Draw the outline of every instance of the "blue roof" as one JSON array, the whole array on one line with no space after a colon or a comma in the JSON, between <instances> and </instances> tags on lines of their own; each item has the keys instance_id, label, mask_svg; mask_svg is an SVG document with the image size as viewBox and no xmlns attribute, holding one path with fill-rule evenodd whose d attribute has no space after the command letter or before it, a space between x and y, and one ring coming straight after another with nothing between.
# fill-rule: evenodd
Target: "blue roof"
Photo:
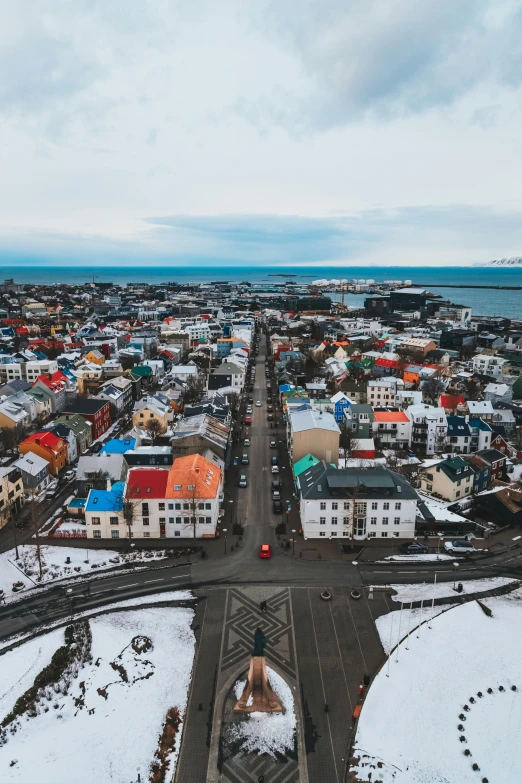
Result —
<instances>
[{"instance_id":1,"label":"blue roof","mask_svg":"<svg viewBox=\"0 0 522 783\"><path fill-rule=\"evenodd\" d=\"M110 490L90 490L85 509L86 512L103 511L111 511L118 512L123 510L123 502L124 482L115 482Z\"/></svg>"},{"instance_id":2,"label":"blue roof","mask_svg":"<svg viewBox=\"0 0 522 783\"><path fill-rule=\"evenodd\" d=\"M279 391L283 392L286 391L287 391L293 388L292 385L288 384L283 384L279 386Z\"/></svg>"},{"instance_id":3,"label":"blue roof","mask_svg":"<svg viewBox=\"0 0 522 783\"><path fill-rule=\"evenodd\" d=\"M124 439L111 439L105 443L101 450L101 453L112 454L124 454L126 451L135 449L136 442L136 438L126 438Z\"/></svg>"},{"instance_id":4,"label":"blue roof","mask_svg":"<svg viewBox=\"0 0 522 783\"><path fill-rule=\"evenodd\" d=\"M493 431L489 424L481 419L469 419L469 427L472 429L478 429L487 432Z\"/></svg>"},{"instance_id":5,"label":"blue roof","mask_svg":"<svg viewBox=\"0 0 522 783\"><path fill-rule=\"evenodd\" d=\"M469 436L470 434L469 426L464 417L454 416L448 416L447 419L448 430L448 434L452 436Z\"/></svg>"}]
</instances>

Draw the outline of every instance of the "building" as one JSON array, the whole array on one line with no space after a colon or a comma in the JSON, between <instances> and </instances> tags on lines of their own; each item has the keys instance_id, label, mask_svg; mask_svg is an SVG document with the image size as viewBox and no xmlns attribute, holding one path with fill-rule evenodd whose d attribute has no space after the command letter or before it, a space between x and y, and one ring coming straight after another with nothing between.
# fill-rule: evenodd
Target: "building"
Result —
<instances>
[{"instance_id":1,"label":"building","mask_svg":"<svg viewBox=\"0 0 522 783\"><path fill-rule=\"evenodd\" d=\"M76 438L78 455L82 455L89 447L92 443L92 424L83 417L79 415L70 415L66 417L61 416L53 420L53 425L65 424L71 430L72 430Z\"/></svg>"},{"instance_id":2,"label":"building","mask_svg":"<svg viewBox=\"0 0 522 783\"><path fill-rule=\"evenodd\" d=\"M411 445L427 455L431 455L444 447L447 435L447 421L445 413L443 409L422 403L409 406L405 412L412 424L412 432Z\"/></svg>"},{"instance_id":3,"label":"building","mask_svg":"<svg viewBox=\"0 0 522 783\"><path fill-rule=\"evenodd\" d=\"M391 376L368 381L367 388L367 403L375 407L395 407L397 403L397 394L404 389L404 380Z\"/></svg>"},{"instance_id":4,"label":"building","mask_svg":"<svg viewBox=\"0 0 522 783\"><path fill-rule=\"evenodd\" d=\"M208 390L216 390L228 387L232 388L238 392L242 390L245 380L245 372L244 368L230 361L224 361L221 365L210 373L208 377Z\"/></svg>"},{"instance_id":5,"label":"building","mask_svg":"<svg viewBox=\"0 0 522 783\"><path fill-rule=\"evenodd\" d=\"M19 469L22 477L23 487L27 493L37 495L46 488L50 480L49 471L49 462L35 453L27 453L12 464Z\"/></svg>"},{"instance_id":6,"label":"building","mask_svg":"<svg viewBox=\"0 0 522 783\"><path fill-rule=\"evenodd\" d=\"M21 510L24 502L24 490L21 470L14 464L10 466L0 468L0 529Z\"/></svg>"},{"instance_id":7,"label":"building","mask_svg":"<svg viewBox=\"0 0 522 783\"><path fill-rule=\"evenodd\" d=\"M145 397L136 404L132 420L133 426L141 430L146 430L150 427L149 422L155 422L157 431L156 434L163 434L167 429L169 421L169 415L172 411L170 404L166 404L156 397Z\"/></svg>"},{"instance_id":8,"label":"building","mask_svg":"<svg viewBox=\"0 0 522 783\"><path fill-rule=\"evenodd\" d=\"M50 392L52 404L52 413L61 412L66 407L66 398L67 378L59 369L56 372L45 375L40 375L33 384L33 388L41 388L42 386Z\"/></svg>"},{"instance_id":9,"label":"building","mask_svg":"<svg viewBox=\"0 0 522 783\"><path fill-rule=\"evenodd\" d=\"M19 445L19 450L22 455L30 453L36 454L46 460L49 465L49 471L51 475L56 476L66 467L68 459L67 443L59 437L53 433L48 431L40 431L31 434L23 441Z\"/></svg>"},{"instance_id":10,"label":"building","mask_svg":"<svg viewBox=\"0 0 522 783\"><path fill-rule=\"evenodd\" d=\"M413 287L406 287L404 288L391 291L390 296L390 308L391 312L395 312L402 311L407 312L420 311L426 309L427 290Z\"/></svg>"},{"instance_id":11,"label":"building","mask_svg":"<svg viewBox=\"0 0 522 783\"><path fill-rule=\"evenodd\" d=\"M385 468L354 469L350 468L338 470L322 461L297 476L302 529L305 538L346 538L358 540L369 538L408 538L414 535L419 497L409 483L401 476Z\"/></svg>"},{"instance_id":12,"label":"building","mask_svg":"<svg viewBox=\"0 0 522 783\"><path fill-rule=\"evenodd\" d=\"M98 394L96 395L98 399L102 399L108 401L110 405L112 417L114 420L125 414L125 412L130 411L133 405L132 382L127 378L120 376L104 382L101 384Z\"/></svg>"},{"instance_id":13,"label":"building","mask_svg":"<svg viewBox=\"0 0 522 783\"><path fill-rule=\"evenodd\" d=\"M390 410L375 410L374 414L373 429L373 434L378 444L381 448L404 449L409 448L411 441L411 431L412 425L410 420L404 411Z\"/></svg>"},{"instance_id":14,"label":"building","mask_svg":"<svg viewBox=\"0 0 522 783\"><path fill-rule=\"evenodd\" d=\"M481 375L484 375L496 378L502 374L502 368L509 361L505 358L497 355L491 350L486 349L472 358L473 371Z\"/></svg>"},{"instance_id":15,"label":"building","mask_svg":"<svg viewBox=\"0 0 522 783\"><path fill-rule=\"evenodd\" d=\"M124 482L118 480L108 489L90 489L85 506L85 514L87 538L105 538L116 539L128 537L129 528L132 536L133 526L126 523L124 512Z\"/></svg>"},{"instance_id":16,"label":"building","mask_svg":"<svg viewBox=\"0 0 522 783\"><path fill-rule=\"evenodd\" d=\"M18 427L25 429L29 429L31 422L31 416L21 402L16 401L15 399L8 398L0 402L0 427L5 427L9 429L14 429ZM14 397L19 395L12 395Z\"/></svg>"},{"instance_id":17,"label":"building","mask_svg":"<svg viewBox=\"0 0 522 783\"><path fill-rule=\"evenodd\" d=\"M319 459L337 465L339 456L339 443L340 429L332 414L317 412L310 410L295 411L289 410L287 424L287 443L292 464L296 462L307 455L312 454Z\"/></svg>"},{"instance_id":18,"label":"building","mask_svg":"<svg viewBox=\"0 0 522 783\"><path fill-rule=\"evenodd\" d=\"M123 454L107 454L100 452L98 454L81 456L79 459L76 471L76 484L79 497L88 497L90 489L97 489L101 490L107 488L107 482L111 483L122 481L126 478L128 470L128 466L124 458Z\"/></svg>"},{"instance_id":19,"label":"building","mask_svg":"<svg viewBox=\"0 0 522 783\"><path fill-rule=\"evenodd\" d=\"M68 403L62 415L66 418L73 416L79 415L92 424L92 440L94 441L101 437L108 430L111 425L110 403L104 400L90 398L86 399L78 398Z\"/></svg>"},{"instance_id":20,"label":"building","mask_svg":"<svg viewBox=\"0 0 522 783\"><path fill-rule=\"evenodd\" d=\"M456 502L472 494L473 490L474 473L469 464L461 457L454 457L450 459L442 460L433 466L419 468L419 475L422 491L450 502Z\"/></svg>"},{"instance_id":21,"label":"building","mask_svg":"<svg viewBox=\"0 0 522 783\"><path fill-rule=\"evenodd\" d=\"M399 346L399 350L407 351L411 353L416 354L423 357L432 351L436 350L437 347L435 342L431 339L423 338L408 337L401 342Z\"/></svg>"},{"instance_id":22,"label":"building","mask_svg":"<svg viewBox=\"0 0 522 783\"><path fill-rule=\"evenodd\" d=\"M221 469L200 455L189 455L191 456L177 458L168 472L168 479L166 492L168 519L168 537L209 538L215 537L219 514L220 504L223 498L223 478Z\"/></svg>"}]
</instances>

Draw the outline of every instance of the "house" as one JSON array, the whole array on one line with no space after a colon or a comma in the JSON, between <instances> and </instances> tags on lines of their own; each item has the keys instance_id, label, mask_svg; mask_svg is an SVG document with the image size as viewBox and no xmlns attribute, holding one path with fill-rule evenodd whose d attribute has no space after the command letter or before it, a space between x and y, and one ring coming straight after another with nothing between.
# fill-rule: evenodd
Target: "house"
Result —
<instances>
[{"instance_id":1,"label":"house","mask_svg":"<svg viewBox=\"0 0 522 783\"><path fill-rule=\"evenodd\" d=\"M404 390L404 380L391 376L373 380L368 381L367 388L367 395L366 402L374 407L395 407L397 403L397 393Z\"/></svg>"},{"instance_id":2,"label":"house","mask_svg":"<svg viewBox=\"0 0 522 783\"><path fill-rule=\"evenodd\" d=\"M411 431L412 425L410 420L404 411L392 410L374 410L373 434L380 448L404 449L409 448L411 441Z\"/></svg>"},{"instance_id":3,"label":"house","mask_svg":"<svg viewBox=\"0 0 522 783\"><path fill-rule=\"evenodd\" d=\"M114 438L109 440L105 443L100 451L107 454L124 454L126 452L135 448L137 443L136 438L130 438L118 439Z\"/></svg>"},{"instance_id":4,"label":"house","mask_svg":"<svg viewBox=\"0 0 522 783\"><path fill-rule=\"evenodd\" d=\"M444 410L424 403L409 406L405 412L412 424L412 434L411 443L412 447L423 451L426 455L430 455L434 454L436 450L441 450L445 444L447 433L447 420Z\"/></svg>"},{"instance_id":5,"label":"house","mask_svg":"<svg viewBox=\"0 0 522 783\"><path fill-rule=\"evenodd\" d=\"M50 392L52 408L53 413L61 412L66 407L66 397L67 377L59 369L56 372L45 375L40 375L33 384L33 388L45 388Z\"/></svg>"},{"instance_id":6,"label":"house","mask_svg":"<svg viewBox=\"0 0 522 783\"><path fill-rule=\"evenodd\" d=\"M0 401L0 427L5 427L9 429L14 429L18 427L25 429L29 429L31 424L31 416L21 402L17 402L14 398L18 395L14 395L10 398Z\"/></svg>"},{"instance_id":7,"label":"house","mask_svg":"<svg viewBox=\"0 0 522 783\"><path fill-rule=\"evenodd\" d=\"M70 415L68 416L60 416L53 420L53 425L65 424L75 434L77 445L77 452L80 456L87 450L92 443L92 423L79 415Z\"/></svg>"},{"instance_id":8,"label":"house","mask_svg":"<svg viewBox=\"0 0 522 783\"><path fill-rule=\"evenodd\" d=\"M46 460L49 464L49 472L54 476L58 476L59 472L66 467L68 457L67 448L67 443L55 434L46 430L30 434L26 439L19 444L19 450L22 455L30 453L36 454Z\"/></svg>"},{"instance_id":9,"label":"house","mask_svg":"<svg viewBox=\"0 0 522 783\"><path fill-rule=\"evenodd\" d=\"M404 478L386 468L370 468L366 469L350 468L338 470L323 460L297 476L301 524L305 538L345 538L359 540L376 537L381 538L405 538L414 536L419 496Z\"/></svg>"},{"instance_id":10,"label":"house","mask_svg":"<svg viewBox=\"0 0 522 783\"><path fill-rule=\"evenodd\" d=\"M467 403L470 418L480 418L484 421L491 423L494 415L494 410L491 401L475 401L469 400Z\"/></svg>"},{"instance_id":11,"label":"house","mask_svg":"<svg viewBox=\"0 0 522 783\"><path fill-rule=\"evenodd\" d=\"M89 362L101 366L105 363L106 358L104 354L99 350L94 348L85 353L85 359Z\"/></svg>"},{"instance_id":12,"label":"house","mask_svg":"<svg viewBox=\"0 0 522 783\"><path fill-rule=\"evenodd\" d=\"M447 415L454 414L459 410L465 410L466 404L465 397L461 395L445 394L441 394L439 398L439 407L443 408Z\"/></svg>"},{"instance_id":13,"label":"house","mask_svg":"<svg viewBox=\"0 0 522 783\"><path fill-rule=\"evenodd\" d=\"M345 419L345 412L347 408L351 405L351 401L344 393L339 391L331 397L331 401L333 405L334 410L333 410L335 421L339 424L343 424Z\"/></svg>"},{"instance_id":14,"label":"house","mask_svg":"<svg viewBox=\"0 0 522 783\"><path fill-rule=\"evenodd\" d=\"M432 535L439 534L450 536L463 536L475 531L476 526L474 521L463 516L450 509L447 504L439 501L432 497L422 497L418 505L418 513L416 527L416 533L419 534L423 533Z\"/></svg>"},{"instance_id":15,"label":"house","mask_svg":"<svg viewBox=\"0 0 522 783\"><path fill-rule=\"evenodd\" d=\"M186 456L199 453L214 464L223 468L228 457L228 448L230 433L230 427L221 421L207 414L202 414L195 416L185 417L178 421L170 442L172 453L176 456Z\"/></svg>"},{"instance_id":16,"label":"house","mask_svg":"<svg viewBox=\"0 0 522 783\"><path fill-rule=\"evenodd\" d=\"M124 482L118 480L110 488L102 489L90 489L85 506L85 515L87 538L106 538L115 539L128 537L130 525L125 521L124 506Z\"/></svg>"},{"instance_id":17,"label":"house","mask_svg":"<svg viewBox=\"0 0 522 783\"><path fill-rule=\"evenodd\" d=\"M436 465L428 467L422 467L418 470L422 491L451 502L456 502L473 493L473 472L469 464L461 456L439 461Z\"/></svg>"},{"instance_id":18,"label":"house","mask_svg":"<svg viewBox=\"0 0 522 783\"><path fill-rule=\"evenodd\" d=\"M24 503L24 489L21 471L14 463L10 466L4 467L0 467L0 529L20 511Z\"/></svg>"},{"instance_id":19,"label":"house","mask_svg":"<svg viewBox=\"0 0 522 783\"><path fill-rule=\"evenodd\" d=\"M177 458L168 472L166 495L167 503L168 537L205 538L215 538L223 489L223 474L219 468L200 455L191 455Z\"/></svg>"},{"instance_id":20,"label":"house","mask_svg":"<svg viewBox=\"0 0 522 783\"><path fill-rule=\"evenodd\" d=\"M245 378L245 372L244 368L230 361L224 361L221 365L210 373L208 377L208 390L215 390L230 386L240 392L244 386Z\"/></svg>"},{"instance_id":21,"label":"house","mask_svg":"<svg viewBox=\"0 0 522 783\"><path fill-rule=\"evenodd\" d=\"M472 360L473 371L479 374L489 376L495 378L501 375L503 370L503 366L507 363L507 359L497 355L493 351L486 349L480 353L475 355Z\"/></svg>"},{"instance_id":22,"label":"house","mask_svg":"<svg viewBox=\"0 0 522 783\"><path fill-rule=\"evenodd\" d=\"M437 348L436 344L432 339L409 337L401 341L399 348L401 350L407 351L414 354L417 354L424 357L429 353Z\"/></svg>"},{"instance_id":23,"label":"house","mask_svg":"<svg viewBox=\"0 0 522 783\"><path fill-rule=\"evenodd\" d=\"M101 437L107 431L111 425L110 403L101 399L90 398L84 399L80 397L75 400L68 403L62 415L67 418L77 415L81 416L92 424L92 439L94 441Z\"/></svg>"},{"instance_id":24,"label":"house","mask_svg":"<svg viewBox=\"0 0 522 783\"><path fill-rule=\"evenodd\" d=\"M471 446L470 450L472 453L482 450L491 448L493 433L491 427L488 423L479 418L468 418L468 426L471 433Z\"/></svg>"},{"instance_id":25,"label":"house","mask_svg":"<svg viewBox=\"0 0 522 783\"><path fill-rule=\"evenodd\" d=\"M65 423L57 423L55 421L45 427L47 430L53 433L67 443L67 461L69 465L75 464L78 458L78 450L76 436L73 430Z\"/></svg>"},{"instance_id":26,"label":"house","mask_svg":"<svg viewBox=\"0 0 522 783\"><path fill-rule=\"evenodd\" d=\"M346 427L353 435L356 439L370 439L373 435L374 410L371 405L363 403L353 403L345 412L345 423Z\"/></svg>"},{"instance_id":27,"label":"house","mask_svg":"<svg viewBox=\"0 0 522 783\"><path fill-rule=\"evenodd\" d=\"M522 491L518 485L513 485L505 486L498 485L476 496L475 501L475 506L478 513L486 519L492 521L499 526L503 526L508 525L512 527L522 525Z\"/></svg>"},{"instance_id":28,"label":"house","mask_svg":"<svg viewBox=\"0 0 522 783\"><path fill-rule=\"evenodd\" d=\"M159 467L168 470L175 460L170 446L139 446L124 452L124 457L129 467Z\"/></svg>"},{"instance_id":29,"label":"house","mask_svg":"<svg viewBox=\"0 0 522 783\"><path fill-rule=\"evenodd\" d=\"M496 383L490 382L485 387L483 393L485 400L489 401L493 404L501 402L504 403L511 403L513 396L512 386L505 383Z\"/></svg>"},{"instance_id":30,"label":"house","mask_svg":"<svg viewBox=\"0 0 522 783\"><path fill-rule=\"evenodd\" d=\"M112 482L123 481L127 475L128 467L123 454L105 454L100 452L95 455L84 455L79 458L76 473L76 485L79 497L87 497L90 489L104 489L107 485L107 481Z\"/></svg>"},{"instance_id":31,"label":"house","mask_svg":"<svg viewBox=\"0 0 522 783\"><path fill-rule=\"evenodd\" d=\"M53 397L51 391L43 385L39 387L34 387L27 391L27 395L33 399L37 418L44 420L48 419L53 414Z\"/></svg>"},{"instance_id":32,"label":"house","mask_svg":"<svg viewBox=\"0 0 522 783\"><path fill-rule=\"evenodd\" d=\"M447 416L447 440L450 450L455 453L466 454L471 453L471 432L465 417L457 416Z\"/></svg>"},{"instance_id":33,"label":"house","mask_svg":"<svg viewBox=\"0 0 522 783\"><path fill-rule=\"evenodd\" d=\"M19 469L22 477L23 487L26 493L37 495L47 486L50 480L49 471L49 462L35 453L27 453L12 464Z\"/></svg>"},{"instance_id":34,"label":"house","mask_svg":"<svg viewBox=\"0 0 522 783\"><path fill-rule=\"evenodd\" d=\"M131 409L133 404L132 383L129 379L122 376L119 376L101 384L98 392L96 398L108 401L110 405L111 413L113 420L118 418Z\"/></svg>"},{"instance_id":35,"label":"house","mask_svg":"<svg viewBox=\"0 0 522 783\"><path fill-rule=\"evenodd\" d=\"M172 411L170 404L162 402L158 397L145 397L136 403L132 419L134 427L145 431L150 427L149 422L157 422L157 427L156 434L163 434L168 429L169 417Z\"/></svg>"},{"instance_id":36,"label":"house","mask_svg":"<svg viewBox=\"0 0 522 783\"><path fill-rule=\"evenodd\" d=\"M313 410L293 411L289 410L287 424L287 442L291 460L293 464L309 453L329 463L338 464L340 429L332 414L324 413L317 413Z\"/></svg>"},{"instance_id":37,"label":"house","mask_svg":"<svg viewBox=\"0 0 522 783\"><path fill-rule=\"evenodd\" d=\"M491 480L499 480L504 477L506 470L506 464L507 456L500 451L494 448L486 449L476 452L476 456L478 457L490 467L491 475Z\"/></svg>"},{"instance_id":38,"label":"house","mask_svg":"<svg viewBox=\"0 0 522 783\"><path fill-rule=\"evenodd\" d=\"M474 454L466 458L466 460L470 466L473 472L473 487L472 491L474 495L487 489L491 480L491 469L489 465Z\"/></svg>"}]
</instances>

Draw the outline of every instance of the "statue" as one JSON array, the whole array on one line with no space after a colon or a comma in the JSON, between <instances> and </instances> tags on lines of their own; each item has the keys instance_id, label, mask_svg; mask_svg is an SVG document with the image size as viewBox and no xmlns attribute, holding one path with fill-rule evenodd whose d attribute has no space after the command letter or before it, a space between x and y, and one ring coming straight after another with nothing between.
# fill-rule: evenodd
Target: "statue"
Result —
<instances>
[{"instance_id":1,"label":"statue","mask_svg":"<svg viewBox=\"0 0 522 783\"><path fill-rule=\"evenodd\" d=\"M284 713L282 705L270 686L266 669L266 659L264 653L267 641L266 637L261 628L257 628L254 635L254 643L246 686L234 709L236 713L265 712Z\"/></svg>"}]
</instances>

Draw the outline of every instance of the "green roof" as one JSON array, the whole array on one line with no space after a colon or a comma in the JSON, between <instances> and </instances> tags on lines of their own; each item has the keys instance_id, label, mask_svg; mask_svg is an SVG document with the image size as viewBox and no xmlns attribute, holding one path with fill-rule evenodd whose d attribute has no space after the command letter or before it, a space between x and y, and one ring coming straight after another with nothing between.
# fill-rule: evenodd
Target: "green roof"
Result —
<instances>
[{"instance_id":1,"label":"green roof","mask_svg":"<svg viewBox=\"0 0 522 783\"><path fill-rule=\"evenodd\" d=\"M309 454L297 461L293 466L293 471L296 478L304 472L304 471L317 464L320 460L314 456Z\"/></svg>"},{"instance_id":2,"label":"green roof","mask_svg":"<svg viewBox=\"0 0 522 783\"><path fill-rule=\"evenodd\" d=\"M132 374L136 376L144 376L148 377L152 375L152 367L145 365L137 365L132 368Z\"/></svg>"}]
</instances>

